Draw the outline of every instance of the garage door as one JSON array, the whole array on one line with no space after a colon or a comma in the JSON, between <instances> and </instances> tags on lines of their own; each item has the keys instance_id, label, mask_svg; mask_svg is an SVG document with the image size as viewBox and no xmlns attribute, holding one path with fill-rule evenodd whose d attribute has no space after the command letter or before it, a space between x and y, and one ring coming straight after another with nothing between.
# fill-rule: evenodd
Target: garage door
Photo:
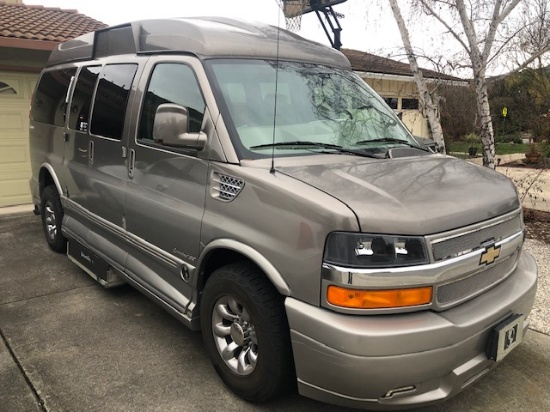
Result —
<instances>
[{"instance_id":1,"label":"garage door","mask_svg":"<svg viewBox=\"0 0 550 412\"><path fill-rule=\"evenodd\" d=\"M28 141L29 113L30 101L38 76L34 74L17 73L0 71L0 207L14 205L30 203L31 199L28 182L31 174Z\"/></svg>"}]
</instances>

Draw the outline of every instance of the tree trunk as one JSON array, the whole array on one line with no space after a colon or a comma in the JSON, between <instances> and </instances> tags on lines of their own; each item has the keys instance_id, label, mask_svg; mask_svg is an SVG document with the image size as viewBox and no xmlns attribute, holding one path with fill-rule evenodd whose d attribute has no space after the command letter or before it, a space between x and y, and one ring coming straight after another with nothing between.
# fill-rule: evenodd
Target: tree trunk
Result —
<instances>
[{"instance_id":1,"label":"tree trunk","mask_svg":"<svg viewBox=\"0 0 550 412\"><path fill-rule=\"evenodd\" d=\"M431 129L433 141L435 141L436 149L439 153L445 153L445 146L438 108L439 100L436 99L435 105L426 83L420 70L413 50L411 45L409 33L404 20L401 14L397 0L389 0L390 5L400 32L404 47L416 85L419 91L419 96L422 103L423 113L427 118Z\"/></svg>"},{"instance_id":2,"label":"tree trunk","mask_svg":"<svg viewBox=\"0 0 550 412\"><path fill-rule=\"evenodd\" d=\"M481 138L483 149L483 165L490 168L495 169L495 153L494 136L489 103L487 87L485 77L476 72L474 75L475 86L477 97L477 107L480 120L481 134Z\"/></svg>"},{"instance_id":3,"label":"tree trunk","mask_svg":"<svg viewBox=\"0 0 550 412\"><path fill-rule=\"evenodd\" d=\"M472 65L476 95L477 109L480 121L481 133L481 138L483 149L483 165L490 168L495 169L495 149L494 136L489 103L486 79L485 80L487 63L498 26L502 21L518 3L520 0L514 0L507 6L505 10L501 10L502 0L497 0L494 5L492 16L487 34L485 40L483 53L480 51L475 29L473 23L465 5L464 0L456 0L456 5L470 48L465 50L468 51Z\"/></svg>"},{"instance_id":4,"label":"tree trunk","mask_svg":"<svg viewBox=\"0 0 550 412\"><path fill-rule=\"evenodd\" d=\"M440 114L438 106L439 104L439 99L434 106L431 96L428 91L425 82L423 86L426 90L422 90L422 93L428 93L428 97L430 104L423 108L423 111L427 118L431 129L432 137L435 142L437 152L441 153L445 153L446 151L443 132L440 120ZM420 87L417 82L417 86L420 90Z\"/></svg>"}]
</instances>

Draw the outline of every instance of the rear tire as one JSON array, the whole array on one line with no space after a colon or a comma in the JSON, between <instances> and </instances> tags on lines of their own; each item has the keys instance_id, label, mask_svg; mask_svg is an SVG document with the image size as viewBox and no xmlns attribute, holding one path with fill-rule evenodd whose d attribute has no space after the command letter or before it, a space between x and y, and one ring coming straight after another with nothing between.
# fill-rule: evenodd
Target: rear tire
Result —
<instances>
[{"instance_id":1,"label":"rear tire","mask_svg":"<svg viewBox=\"0 0 550 412\"><path fill-rule=\"evenodd\" d=\"M201 324L204 343L216 371L225 384L239 396L250 402L265 402L279 395L295 384L294 367L290 342L289 328L284 307L284 299L256 266L247 262L239 262L222 267L215 271L208 280L203 293L201 305Z\"/></svg>"},{"instance_id":2,"label":"rear tire","mask_svg":"<svg viewBox=\"0 0 550 412\"><path fill-rule=\"evenodd\" d=\"M41 200L41 215L43 228L46 239L51 249L59 253L65 253L67 248L67 241L63 236L61 230L61 226L64 214L63 209L59 195L55 186L51 185L43 189Z\"/></svg>"}]
</instances>

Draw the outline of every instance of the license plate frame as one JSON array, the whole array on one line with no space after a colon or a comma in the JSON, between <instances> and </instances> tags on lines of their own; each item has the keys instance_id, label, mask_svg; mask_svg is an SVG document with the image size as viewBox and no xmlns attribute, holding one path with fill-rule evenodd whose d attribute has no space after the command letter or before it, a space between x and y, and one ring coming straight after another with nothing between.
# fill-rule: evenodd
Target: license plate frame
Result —
<instances>
[{"instance_id":1,"label":"license plate frame","mask_svg":"<svg viewBox=\"0 0 550 412\"><path fill-rule=\"evenodd\" d=\"M524 325L524 316L521 314L516 314L502 322L494 328L491 334L487 351L488 358L497 362L499 362L503 359L521 343L523 339Z\"/></svg>"}]
</instances>

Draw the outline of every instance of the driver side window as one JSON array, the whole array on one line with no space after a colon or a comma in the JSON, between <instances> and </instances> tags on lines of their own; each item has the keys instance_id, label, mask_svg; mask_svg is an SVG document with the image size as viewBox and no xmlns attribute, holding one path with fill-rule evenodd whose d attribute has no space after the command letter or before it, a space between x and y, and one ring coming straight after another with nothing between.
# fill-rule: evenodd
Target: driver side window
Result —
<instances>
[{"instance_id":1,"label":"driver side window","mask_svg":"<svg viewBox=\"0 0 550 412\"><path fill-rule=\"evenodd\" d=\"M201 127L205 109L205 103L203 98L197 81L191 68L183 64L175 63L161 63L156 65L152 73L144 98L139 127L138 141L145 143L154 143L153 134L153 127L155 114L159 105L166 103L174 103L188 108L189 116L189 131L193 133L199 132Z\"/></svg>"}]
</instances>

